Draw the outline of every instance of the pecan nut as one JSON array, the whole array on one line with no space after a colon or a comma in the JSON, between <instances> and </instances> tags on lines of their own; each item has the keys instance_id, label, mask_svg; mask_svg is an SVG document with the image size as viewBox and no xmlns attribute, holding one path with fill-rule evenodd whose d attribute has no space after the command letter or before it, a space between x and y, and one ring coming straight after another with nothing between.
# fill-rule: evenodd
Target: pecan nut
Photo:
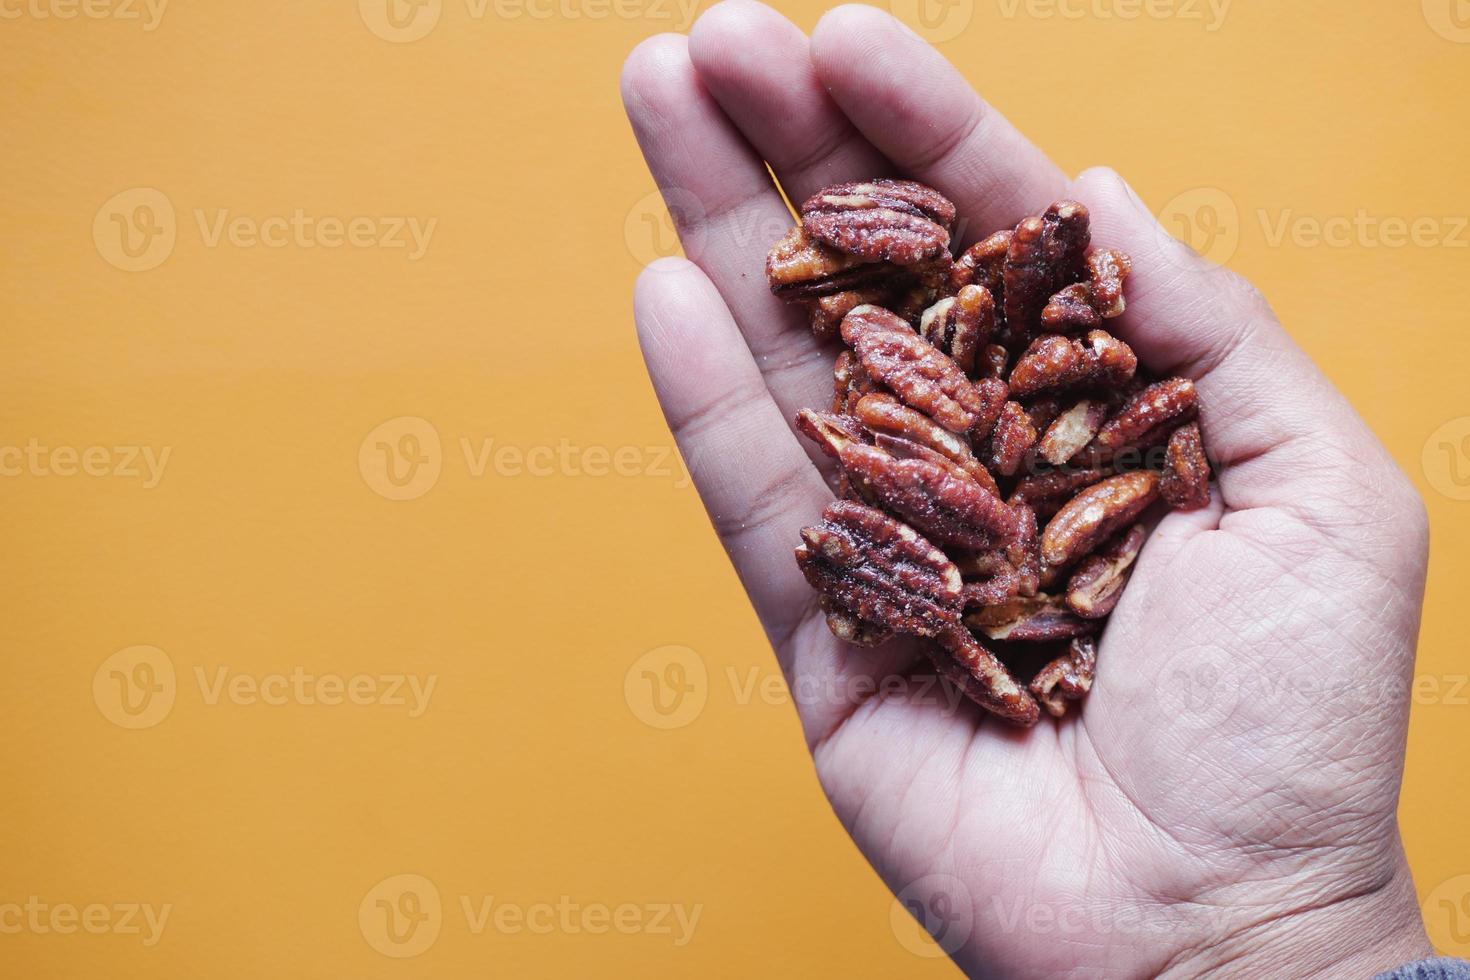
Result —
<instances>
[{"instance_id":1,"label":"pecan nut","mask_svg":"<svg viewBox=\"0 0 1470 980\"><path fill-rule=\"evenodd\" d=\"M842 337L853 349L867 374L890 390L909 406L927 415L949 431L959 433L969 430L976 422L985 406L981 393L950 358L920 337L897 315L876 306L861 306L850 312L841 324Z\"/></svg>"},{"instance_id":2,"label":"pecan nut","mask_svg":"<svg viewBox=\"0 0 1470 980\"><path fill-rule=\"evenodd\" d=\"M1096 619L1106 617L1113 611L1125 588L1133 565L1145 539L1146 533L1143 524L1136 524L1114 538L1080 563L1068 582L1066 600L1067 606L1083 618Z\"/></svg>"},{"instance_id":3,"label":"pecan nut","mask_svg":"<svg viewBox=\"0 0 1470 980\"><path fill-rule=\"evenodd\" d=\"M829 629L833 635L851 645L863 647L878 647L894 636L893 630L880 625L865 621L851 611L833 603L829 597L822 595L820 604L824 611Z\"/></svg>"},{"instance_id":4,"label":"pecan nut","mask_svg":"<svg viewBox=\"0 0 1470 980\"><path fill-rule=\"evenodd\" d=\"M866 434L858 421L850 416L832 413L820 413L805 408L797 414L796 427L820 448L824 454L834 459L838 459L843 448L850 443L863 441Z\"/></svg>"},{"instance_id":5,"label":"pecan nut","mask_svg":"<svg viewBox=\"0 0 1470 980\"><path fill-rule=\"evenodd\" d=\"M948 459L996 495L999 491L991 474L974 455L971 445L965 438L940 426L927 416L908 407L887 394L875 393L864 396L856 403L854 414L865 427L879 437L878 442L893 451L893 443L885 444L882 436L919 445ZM894 455L910 455L903 451Z\"/></svg>"},{"instance_id":6,"label":"pecan nut","mask_svg":"<svg viewBox=\"0 0 1470 980\"><path fill-rule=\"evenodd\" d=\"M952 628L939 635L937 644L926 645L926 651L938 672L984 709L1017 726L1030 728L1040 717L1039 706L1030 693L1020 685L1001 661L964 628Z\"/></svg>"},{"instance_id":7,"label":"pecan nut","mask_svg":"<svg viewBox=\"0 0 1470 980\"><path fill-rule=\"evenodd\" d=\"M1019 596L1005 603L965 613L964 624L993 640L1024 642L1045 642L1070 638L1095 632L1099 624L1080 617L1070 610L1061 598L1047 593L1040 592L1030 597Z\"/></svg>"},{"instance_id":8,"label":"pecan nut","mask_svg":"<svg viewBox=\"0 0 1470 980\"><path fill-rule=\"evenodd\" d=\"M1067 286L1051 297L1041 314L1041 327L1048 332L1073 333L1098 328L1104 319L1116 317L1124 312L1123 284L1131 270L1131 259L1124 253L1113 250L1095 250L1086 257L1088 281Z\"/></svg>"},{"instance_id":9,"label":"pecan nut","mask_svg":"<svg viewBox=\"0 0 1470 980\"><path fill-rule=\"evenodd\" d=\"M1192 381L1176 377L1152 384L1133 394L1111 419L1103 424L1089 449L1092 458L1099 461L1106 460L1126 451L1139 451L1156 444L1176 427L1193 419L1197 409L1197 391Z\"/></svg>"},{"instance_id":10,"label":"pecan nut","mask_svg":"<svg viewBox=\"0 0 1470 980\"><path fill-rule=\"evenodd\" d=\"M991 433L990 465L998 473L1005 476L1014 475L1027 454L1035 444L1038 437L1037 430L1026 410L1016 401L1006 401Z\"/></svg>"},{"instance_id":11,"label":"pecan nut","mask_svg":"<svg viewBox=\"0 0 1470 980\"><path fill-rule=\"evenodd\" d=\"M899 459L879 447L850 442L841 448L838 459L851 480L868 496L936 543L964 548L988 548L1013 539L1017 532L1015 511L994 494L957 469L951 469L922 458Z\"/></svg>"},{"instance_id":12,"label":"pecan nut","mask_svg":"<svg viewBox=\"0 0 1470 980\"><path fill-rule=\"evenodd\" d=\"M1082 490L1054 515L1041 534L1040 552L1043 564L1058 568L1070 564L1093 550L1102 541L1124 525L1132 521L1159 496L1159 474L1146 470L1138 470L1111 477Z\"/></svg>"},{"instance_id":13,"label":"pecan nut","mask_svg":"<svg viewBox=\"0 0 1470 980\"><path fill-rule=\"evenodd\" d=\"M866 262L828 247L808 237L800 227L795 227L775 245L767 256L766 271L768 283L773 293L787 299L813 299L843 292L892 284L903 272L886 264Z\"/></svg>"},{"instance_id":14,"label":"pecan nut","mask_svg":"<svg viewBox=\"0 0 1470 980\"><path fill-rule=\"evenodd\" d=\"M946 253L955 216L954 205L932 188L912 181L880 179L866 182L853 182L830 187L809 198L801 207L803 227L810 236L831 247L860 259L912 266Z\"/></svg>"},{"instance_id":15,"label":"pecan nut","mask_svg":"<svg viewBox=\"0 0 1470 980\"><path fill-rule=\"evenodd\" d=\"M1111 471L1101 467L1083 468L1068 468L1026 475L1018 481L1008 500L1011 504L1024 503L1034 509L1039 516L1052 516L1080 490L1097 483L1111 475Z\"/></svg>"},{"instance_id":16,"label":"pecan nut","mask_svg":"<svg viewBox=\"0 0 1470 980\"><path fill-rule=\"evenodd\" d=\"M1089 215L1086 208L1077 202L1064 201L1053 204L1041 217L1028 217L1017 226L1010 242L1004 266L1003 306L1007 333L1016 346L1024 346L1040 327L1041 315L1050 297L1065 286L1083 279L1085 254L1090 242Z\"/></svg>"},{"instance_id":17,"label":"pecan nut","mask_svg":"<svg viewBox=\"0 0 1470 980\"><path fill-rule=\"evenodd\" d=\"M1046 430L1038 445L1039 455L1048 463L1054 466L1061 466L1069 461L1090 443L1105 420L1108 409L1106 402L1100 399L1081 399L1057 416Z\"/></svg>"},{"instance_id":18,"label":"pecan nut","mask_svg":"<svg viewBox=\"0 0 1470 980\"><path fill-rule=\"evenodd\" d=\"M1013 368L1009 380L1012 397L1027 397L1045 390L1070 388L1085 384L1113 388L1124 385L1132 378L1137 367L1137 358L1127 344L1103 330L1093 330L1082 340L1051 334L1038 338L1026 349Z\"/></svg>"},{"instance_id":19,"label":"pecan nut","mask_svg":"<svg viewBox=\"0 0 1470 980\"><path fill-rule=\"evenodd\" d=\"M961 608L962 580L958 569L941 551L911 528L874 509L851 501L835 501L824 510L822 525L801 529L802 544L795 551L797 563L810 584L836 606L867 622L893 631L922 636L935 636L955 623Z\"/></svg>"},{"instance_id":20,"label":"pecan nut","mask_svg":"<svg viewBox=\"0 0 1470 980\"><path fill-rule=\"evenodd\" d=\"M924 312L920 321L920 334L936 347L948 354L967 375L976 377L978 358L995 330L995 303L989 291L978 285L969 285L960 290L956 295L942 299Z\"/></svg>"},{"instance_id":21,"label":"pecan nut","mask_svg":"<svg viewBox=\"0 0 1470 980\"><path fill-rule=\"evenodd\" d=\"M1031 681L1029 690L1054 718L1066 715L1066 701L1079 701L1085 697L1093 683L1096 660L1096 641L1094 637L1086 636L1072 639L1067 653L1044 666Z\"/></svg>"},{"instance_id":22,"label":"pecan nut","mask_svg":"<svg viewBox=\"0 0 1470 980\"><path fill-rule=\"evenodd\" d=\"M1210 499L1209 481L1210 467L1204 451L1201 435L1197 423L1188 423L1175 430L1169 438L1165 453L1165 464L1161 479L1161 496L1173 508L1179 510L1196 510L1208 506Z\"/></svg>"},{"instance_id":23,"label":"pecan nut","mask_svg":"<svg viewBox=\"0 0 1470 980\"><path fill-rule=\"evenodd\" d=\"M957 293L967 285L979 285L991 293L999 309L1003 309L1004 268L1008 252L1014 233L1010 230L1001 230L971 246L954 262L949 275L949 287L951 292Z\"/></svg>"}]
</instances>

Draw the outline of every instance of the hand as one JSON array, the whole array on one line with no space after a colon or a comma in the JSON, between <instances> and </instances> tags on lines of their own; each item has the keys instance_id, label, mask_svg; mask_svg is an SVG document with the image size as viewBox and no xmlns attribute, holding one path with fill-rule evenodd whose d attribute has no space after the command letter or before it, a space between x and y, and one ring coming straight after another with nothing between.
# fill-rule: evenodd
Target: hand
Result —
<instances>
[{"instance_id":1,"label":"hand","mask_svg":"<svg viewBox=\"0 0 1470 980\"><path fill-rule=\"evenodd\" d=\"M754 0L731 0L703 15L687 39L667 34L640 44L624 68L623 99L650 168L669 202L690 259L657 261L638 279L635 308L644 356L668 420L790 683L820 780L844 826L892 889L940 912L940 943L969 974L992 976L1366 976L1430 954L1394 818L1404 760L1409 680L1422 598L1428 527L1419 497L1366 427L1282 329L1256 290L1171 240L1116 173L1094 168L1071 180L976 95L942 57L890 16L868 7L840 7L824 17L811 38ZM799 311L771 297L762 272L765 250L793 221L763 161L794 202L833 182L893 173L929 183L956 202L970 241L1067 197L1089 206L1095 242L1132 254L1127 314L1112 324L1153 371L1197 380L1205 435L1221 473L1211 509L1166 516L1144 550L1129 588L1102 637L1095 686L1078 715L1021 733L971 707L916 696L916 648L903 642L864 651L835 642L791 556L801 526L814 523L832 493L789 423L799 408L829 402L833 350L814 341ZM909 681L875 697L849 696L883 677Z\"/></svg>"}]
</instances>

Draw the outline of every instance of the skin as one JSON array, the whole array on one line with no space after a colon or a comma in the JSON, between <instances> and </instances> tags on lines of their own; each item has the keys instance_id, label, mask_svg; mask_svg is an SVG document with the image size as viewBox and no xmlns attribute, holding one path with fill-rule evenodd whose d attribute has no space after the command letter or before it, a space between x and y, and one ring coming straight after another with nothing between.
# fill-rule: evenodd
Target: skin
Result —
<instances>
[{"instance_id":1,"label":"skin","mask_svg":"<svg viewBox=\"0 0 1470 980\"><path fill-rule=\"evenodd\" d=\"M688 258L653 263L636 284L636 319L649 373L706 505L790 682L818 776L839 818L885 882L925 917L957 964L972 976L1367 976L1430 955L1395 816L1404 760L1407 706L1427 555L1427 522L1420 498L1370 431L1285 332L1258 291L1169 238L1118 174L1094 168L1070 179L985 102L940 54L877 8L846 6L827 13L809 38L773 10L749 0L731 0L706 12L689 35L651 37L629 56L621 83L627 111L650 168L672 205ZM1183 374L1199 384L1202 431L1221 472L1210 509L1162 519L1102 639L1095 685L1082 711L1021 733L926 686L912 644L861 650L835 642L791 556L799 532L832 499L818 464L789 424L799 408L827 403L834 349L812 340L801 312L771 297L761 274L765 251L793 221L762 161L796 202L829 183L884 174L911 176L945 192L968 220L961 245L1066 196L1090 207L1094 241L1133 255L1127 314L1108 323L1158 375Z\"/></svg>"}]
</instances>

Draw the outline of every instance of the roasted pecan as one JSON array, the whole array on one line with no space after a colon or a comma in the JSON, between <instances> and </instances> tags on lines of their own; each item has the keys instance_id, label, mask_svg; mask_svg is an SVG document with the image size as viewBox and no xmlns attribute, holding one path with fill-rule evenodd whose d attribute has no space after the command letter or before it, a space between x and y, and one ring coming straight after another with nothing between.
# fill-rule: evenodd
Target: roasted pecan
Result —
<instances>
[{"instance_id":1,"label":"roasted pecan","mask_svg":"<svg viewBox=\"0 0 1470 980\"><path fill-rule=\"evenodd\" d=\"M836 637L852 645L866 647L877 647L893 636L893 631L883 626L863 620L851 611L833 603L828 596L823 595L820 600L829 629Z\"/></svg>"},{"instance_id":2,"label":"roasted pecan","mask_svg":"<svg viewBox=\"0 0 1470 980\"><path fill-rule=\"evenodd\" d=\"M1007 560L1017 572L1017 594L1026 597L1037 595L1042 570L1039 552L1039 539L1037 515L1033 508L1024 503L1011 503L1012 507L1017 516L1018 531L1014 540L1006 549Z\"/></svg>"},{"instance_id":3,"label":"roasted pecan","mask_svg":"<svg viewBox=\"0 0 1470 980\"><path fill-rule=\"evenodd\" d=\"M1044 432L1061 414L1069 403L1057 395L1051 393L1032 398L1024 405L1028 418L1039 433Z\"/></svg>"},{"instance_id":4,"label":"roasted pecan","mask_svg":"<svg viewBox=\"0 0 1470 980\"><path fill-rule=\"evenodd\" d=\"M1025 409L1018 402L1006 401L991 433L989 464L998 473L1005 476L1014 475L1026 455L1035 444L1038 437L1037 430Z\"/></svg>"},{"instance_id":5,"label":"roasted pecan","mask_svg":"<svg viewBox=\"0 0 1470 980\"><path fill-rule=\"evenodd\" d=\"M883 433L874 433L874 445L899 459L918 459L934 464L950 473L953 478L963 481L973 480L999 498L1000 492L989 472L981 465L975 472L982 475L975 475L946 456L926 446L902 437Z\"/></svg>"},{"instance_id":6,"label":"roasted pecan","mask_svg":"<svg viewBox=\"0 0 1470 980\"><path fill-rule=\"evenodd\" d=\"M999 379L1004 377L1009 360L1009 353L1003 345L997 344L989 344L982 351L977 360L977 373L982 379L989 378Z\"/></svg>"},{"instance_id":7,"label":"roasted pecan","mask_svg":"<svg viewBox=\"0 0 1470 980\"><path fill-rule=\"evenodd\" d=\"M1136 356L1128 345L1102 330L1093 330L1086 335L1085 341L1052 334L1037 338L1020 357L1011 372L1009 383L1013 397L1027 397L1044 390L1073 388L1082 385L1117 387L1131 379L1137 366Z\"/></svg>"},{"instance_id":8,"label":"roasted pecan","mask_svg":"<svg viewBox=\"0 0 1470 980\"><path fill-rule=\"evenodd\" d=\"M911 407L926 414L951 432L965 432L975 424L985 406L981 393L950 358L917 335L902 319L890 312L874 306L861 306L849 313L841 327L842 337L854 350L867 375L881 383Z\"/></svg>"},{"instance_id":9,"label":"roasted pecan","mask_svg":"<svg viewBox=\"0 0 1470 980\"><path fill-rule=\"evenodd\" d=\"M1059 414L1046 430L1038 445L1039 456L1055 467L1066 463L1090 443L1105 419L1108 409L1106 402L1100 399L1081 399Z\"/></svg>"},{"instance_id":10,"label":"roasted pecan","mask_svg":"<svg viewBox=\"0 0 1470 980\"><path fill-rule=\"evenodd\" d=\"M1067 286L1052 296L1041 313L1041 328L1048 333L1074 333L1101 327L1102 318L1092 305L1090 285L1083 283L1078 283Z\"/></svg>"},{"instance_id":11,"label":"roasted pecan","mask_svg":"<svg viewBox=\"0 0 1470 980\"><path fill-rule=\"evenodd\" d=\"M845 414L821 413L808 409L803 409L798 414L796 421L797 428L815 443L826 455L835 459L839 458L841 450L850 443L863 441L865 433L859 421Z\"/></svg>"},{"instance_id":12,"label":"roasted pecan","mask_svg":"<svg viewBox=\"0 0 1470 980\"><path fill-rule=\"evenodd\" d=\"M1017 568L1008 557L1014 545L1007 548L957 554L952 557L964 580L962 593L964 605L992 605L1005 602L1019 594L1021 582Z\"/></svg>"},{"instance_id":13,"label":"roasted pecan","mask_svg":"<svg viewBox=\"0 0 1470 980\"><path fill-rule=\"evenodd\" d=\"M1116 605L1127 583L1134 562L1143 544L1146 532L1143 524L1135 524L1109 541L1079 564L1069 580L1066 595L1066 604L1083 618L1096 619L1108 616Z\"/></svg>"},{"instance_id":14,"label":"roasted pecan","mask_svg":"<svg viewBox=\"0 0 1470 980\"><path fill-rule=\"evenodd\" d=\"M1006 330L1013 348L1024 346L1039 328L1042 311L1051 297L1064 286L1083 280L1084 257L1090 241L1089 216L1085 207L1076 202L1064 201L1053 204L1042 216L1026 218L1016 228L1005 259L1003 302Z\"/></svg>"},{"instance_id":15,"label":"roasted pecan","mask_svg":"<svg viewBox=\"0 0 1470 980\"><path fill-rule=\"evenodd\" d=\"M967 285L976 285L986 288L992 295L999 309L1003 307L1004 267L1014 232L1004 229L995 233L971 246L954 263L949 274L949 286L951 291L957 293Z\"/></svg>"},{"instance_id":16,"label":"roasted pecan","mask_svg":"<svg viewBox=\"0 0 1470 980\"><path fill-rule=\"evenodd\" d=\"M1012 540L1017 533L1015 512L998 497L959 470L919 458L901 459L877 447L851 442L841 448L839 459L847 475L886 509L938 544L969 548L988 548Z\"/></svg>"},{"instance_id":17,"label":"roasted pecan","mask_svg":"<svg viewBox=\"0 0 1470 980\"><path fill-rule=\"evenodd\" d=\"M1090 689L1094 678L1096 658L1096 639L1090 636L1072 638L1067 654L1050 662L1037 673L1029 685L1030 691L1052 716L1061 717L1065 714L1067 700L1080 701Z\"/></svg>"},{"instance_id":18,"label":"roasted pecan","mask_svg":"<svg viewBox=\"0 0 1470 980\"><path fill-rule=\"evenodd\" d=\"M904 277L903 270L888 264L867 262L828 247L810 238L797 226L779 241L767 256L766 267L767 279L773 293L787 299L813 299L846 291L890 285Z\"/></svg>"},{"instance_id":19,"label":"roasted pecan","mask_svg":"<svg viewBox=\"0 0 1470 980\"><path fill-rule=\"evenodd\" d=\"M809 320L813 333L818 339L826 341L835 338L838 334L842 319L854 308L861 305L872 304L887 306L895 301L896 291L885 285L861 289L849 290L805 301L809 312Z\"/></svg>"},{"instance_id":20,"label":"roasted pecan","mask_svg":"<svg viewBox=\"0 0 1470 980\"><path fill-rule=\"evenodd\" d=\"M1099 625L1074 614L1059 597L1043 593L1028 597L1018 597L1005 603L967 612L964 617L964 624L994 640L1036 642L1059 640L1095 632Z\"/></svg>"},{"instance_id":21,"label":"roasted pecan","mask_svg":"<svg viewBox=\"0 0 1470 980\"><path fill-rule=\"evenodd\" d=\"M832 412L842 414L851 414L860 398L866 394L880 390L879 386L869 377L856 357L850 350L844 350L837 357L834 364L834 395Z\"/></svg>"},{"instance_id":22,"label":"roasted pecan","mask_svg":"<svg viewBox=\"0 0 1470 980\"><path fill-rule=\"evenodd\" d=\"M1193 419L1197 410L1197 396L1195 385L1187 379L1175 377L1149 385L1131 396L1112 418L1105 422L1088 448L1090 461L1105 461L1127 450L1139 450L1158 443L1174 428Z\"/></svg>"},{"instance_id":23,"label":"roasted pecan","mask_svg":"<svg viewBox=\"0 0 1470 980\"><path fill-rule=\"evenodd\" d=\"M877 393L863 396L856 404L855 415L864 426L877 435L910 442L924 447L948 459L992 492L999 495L993 477L973 453L970 443L963 437L944 429L927 416L908 407L888 394ZM895 451L880 438L879 444ZM902 451L894 455L906 456Z\"/></svg>"},{"instance_id":24,"label":"roasted pecan","mask_svg":"<svg viewBox=\"0 0 1470 980\"><path fill-rule=\"evenodd\" d=\"M947 252L950 228L956 215L954 205L933 189L917 182L880 179L872 181L847 183L830 187L809 198L801 207L803 227L810 236L842 252L870 261L881 261L909 267Z\"/></svg>"},{"instance_id":25,"label":"roasted pecan","mask_svg":"<svg viewBox=\"0 0 1470 980\"><path fill-rule=\"evenodd\" d=\"M801 529L802 544L796 548L796 559L808 582L838 608L845 609L862 620L898 632L931 637L954 625L961 606L962 579L958 570L941 551L913 529L872 508L848 501L836 501L825 508L822 525Z\"/></svg>"},{"instance_id":26,"label":"roasted pecan","mask_svg":"<svg viewBox=\"0 0 1470 980\"><path fill-rule=\"evenodd\" d=\"M1124 311L1123 284L1131 269L1131 261L1125 253L1113 250L1096 250L1088 256L1086 262L1088 281L1067 286L1052 296L1041 314L1041 327L1048 332L1071 333L1097 328L1104 319L1118 316Z\"/></svg>"},{"instance_id":27,"label":"roasted pecan","mask_svg":"<svg viewBox=\"0 0 1470 980\"><path fill-rule=\"evenodd\" d=\"M1111 471L1102 467L1086 468L1069 468L1027 475L1018 481L1009 498L1011 504L1024 503L1032 507L1039 516L1049 516L1055 513L1080 490L1096 483L1110 475Z\"/></svg>"},{"instance_id":28,"label":"roasted pecan","mask_svg":"<svg viewBox=\"0 0 1470 980\"><path fill-rule=\"evenodd\" d=\"M954 296L941 299L922 314L919 332L932 344L949 355L964 372L972 377L977 374L977 358L995 329L995 306L990 293L984 287L972 285L963 288Z\"/></svg>"},{"instance_id":29,"label":"roasted pecan","mask_svg":"<svg viewBox=\"0 0 1470 980\"><path fill-rule=\"evenodd\" d=\"M1125 311L1124 284L1132 269L1130 257L1126 253L1110 249L1099 249L1089 253L1087 263L1092 306L1104 319L1115 318Z\"/></svg>"},{"instance_id":30,"label":"roasted pecan","mask_svg":"<svg viewBox=\"0 0 1470 980\"><path fill-rule=\"evenodd\" d=\"M1041 559L1044 564L1058 568L1068 565L1092 551L1104 539L1135 518L1157 498L1159 491L1159 476L1152 471L1140 470L1111 477L1082 490L1056 513L1041 534Z\"/></svg>"},{"instance_id":31,"label":"roasted pecan","mask_svg":"<svg viewBox=\"0 0 1470 980\"><path fill-rule=\"evenodd\" d=\"M956 627L942 633L935 644L926 644L926 650L939 673L983 708L1011 723L1023 727L1034 725L1039 718L1039 707L1034 699L1015 679L1000 660L965 629Z\"/></svg>"},{"instance_id":32,"label":"roasted pecan","mask_svg":"<svg viewBox=\"0 0 1470 980\"><path fill-rule=\"evenodd\" d=\"M1210 468L1203 447L1201 435L1197 424L1190 423L1180 427L1173 432L1167 443L1164 468L1161 478L1160 496L1173 508L1179 510L1196 510L1208 505L1210 498L1209 484Z\"/></svg>"}]
</instances>

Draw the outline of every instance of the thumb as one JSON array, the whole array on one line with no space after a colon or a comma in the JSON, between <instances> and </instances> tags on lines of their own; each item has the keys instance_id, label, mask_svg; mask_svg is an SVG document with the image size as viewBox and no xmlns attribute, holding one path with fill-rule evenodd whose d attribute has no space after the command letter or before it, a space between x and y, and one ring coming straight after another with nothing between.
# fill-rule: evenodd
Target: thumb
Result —
<instances>
[{"instance_id":1,"label":"thumb","mask_svg":"<svg viewBox=\"0 0 1470 980\"><path fill-rule=\"evenodd\" d=\"M1083 173L1074 184L1073 195L1091 210L1094 240L1127 251L1133 260L1126 313L1112 324L1145 364L1160 374L1179 374L1195 380L1200 397L1202 430L1217 472L1227 521L1244 511L1269 508L1328 533L1349 535L1359 547L1372 535L1389 550L1405 550L1406 538L1422 535L1423 506L1416 491L1356 413L1281 326L1263 296L1243 278L1209 262L1169 235L1133 190L1110 168L1094 168Z\"/></svg>"}]
</instances>

